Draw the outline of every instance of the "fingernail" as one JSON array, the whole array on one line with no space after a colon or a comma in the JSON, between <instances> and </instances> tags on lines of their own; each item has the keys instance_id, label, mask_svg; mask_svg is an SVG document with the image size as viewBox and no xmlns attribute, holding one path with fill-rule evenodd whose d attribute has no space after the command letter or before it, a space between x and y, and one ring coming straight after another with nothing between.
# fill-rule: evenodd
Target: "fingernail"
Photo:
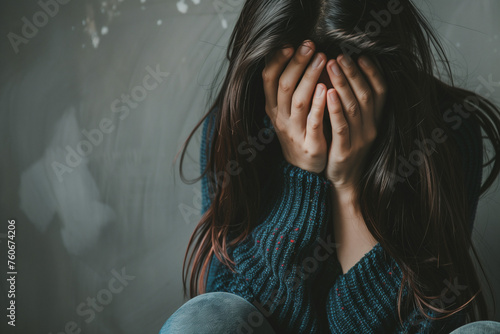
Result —
<instances>
[{"instance_id":1,"label":"fingernail","mask_svg":"<svg viewBox=\"0 0 500 334\"><path fill-rule=\"evenodd\" d=\"M318 68L322 65L323 61L323 58L318 54L316 54L312 64L313 68Z\"/></svg>"},{"instance_id":2,"label":"fingernail","mask_svg":"<svg viewBox=\"0 0 500 334\"><path fill-rule=\"evenodd\" d=\"M317 87L316 92L316 97L320 97L322 94L324 89L323 86L321 86L321 85Z\"/></svg>"},{"instance_id":3,"label":"fingernail","mask_svg":"<svg viewBox=\"0 0 500 334\"><path fill-rule=\"evenodd\" d=\"M370 65L368 62L367 58L365 57L360 57L359 60L361 65L367 67L371 66Z\"/></svg>"},{"instance_id":4,"label":"fingernail","mask_svg":"<svg viewBox=\"0 0 500 334\"><path fill-rule=\"evenodd\" d=\"M340 58L341 63L346 67L350 67L352 64L352 59L347 55L342 55Z\"/></svg>"},{"instance_id":5,"label":"fingernail","mask_svg":"<svg viewBox=\"0 0 500 334\"><path fill-rule=\"evenodd\" d=\"M332 92L329 94L329 97L332 102L336 102L336 99L334 91L330 91Z\"/></svg>"},{"instance_id":6,"label":"fingernail","mask_svg":"<svg viewBox=\"0 0 500 334\"><path fill-rule=\"evenodd\" d=\"M292 51L291 48L285 48L283 49L282 50L282 54L286 57L288 57Z\"/></svg>"},{"instance_id":7,"label":"fingernail","mask_svg":"<svg viewBox=\"0 0 500 334\"><path fill-rule=\"evenodd\" d=\"M300 51L301 55L307 56L312 50L309 46L303 44L300 48Z\"/></svg>"},{"instance_id":8,"label":"fingernail","mask_svg":"<svg viewBox=\"0 0 500 334\"><path fill-rule=\"evenodd\" d=\"M334 61L331 66L331 68L333 72L336 76L340 76L341 74L340 69L336 61Z\"/></svg>"}]
</instances>

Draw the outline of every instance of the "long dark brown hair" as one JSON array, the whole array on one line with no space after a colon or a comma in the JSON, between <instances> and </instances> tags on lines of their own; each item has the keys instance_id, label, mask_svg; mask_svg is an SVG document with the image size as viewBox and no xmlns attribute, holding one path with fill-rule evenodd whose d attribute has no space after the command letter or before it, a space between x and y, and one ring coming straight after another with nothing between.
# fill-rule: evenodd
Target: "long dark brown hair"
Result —
<instances>
[{"instance_id":1,"label":"long dark brown hair","mask_svg":"<svg viewBox=\"0 0 500 334\"><path fill-rule=\"evenodd\" d=\"M230 269L235 264L228 254L228 249L244 239L258 223L262 185L269 181L266 177L281 151L277 137L251 160L239 152L237 148L264 127L263 121L265 114L263 88L261 73L265 65L265 57L286 45L299 46L303 40L310 39L316 44L316 51L325 53L329 60L341 53L349 53L354 59L363 53L378 61L387 83L388 92L378 136L372 147L358 187L358 197L363 217L369 230L385 251L397 261L404 273L398 300L399 316L416 306L426 318L427 310L434 310L444 318L464 309L467 322L488 318L485 296L473 260L479 260L471 241L470 221L474 208L466 192L465 181L458 143L454 140L447 140L434 152L423 146L423 160L412 173L395 182L401 157L407 157L416 147L415 140L423 141L432 137L433 129L443 129L450 139L452 135L445 111L458 104L470 110L470 122L477 122L491 143L496 155L483 165L491 166L489 175L479 190L482 195L491 185L499 173L500 167L497 156L500 151L500 110L488 100L473 92L455 86L447 57L428 21L409 0L392 1L370 0L246 0L231 36L226 56L229 64L212 105L190 134L183 146L180 165L181 178L188 183L182 174L182 164L187 146L195 132L211 112L215 112L215 121L208 124L208 134L213 130L215 134L210 146L202 147L208 158L206 168L196 182L204 176L223 174L224 178L208 177L211 202L191 236L184 260L183 279L185 295L188 276L190 296L205 292L206 274L212 254ZM467 285L467 290L460 293L453 304L441 307L433 301L439 298L446 280ZM225 173L229 161L237 162L239 173ZM402 291L406 286L411 292L407 298L402 298Z\"/></svg>"}]
</instances>

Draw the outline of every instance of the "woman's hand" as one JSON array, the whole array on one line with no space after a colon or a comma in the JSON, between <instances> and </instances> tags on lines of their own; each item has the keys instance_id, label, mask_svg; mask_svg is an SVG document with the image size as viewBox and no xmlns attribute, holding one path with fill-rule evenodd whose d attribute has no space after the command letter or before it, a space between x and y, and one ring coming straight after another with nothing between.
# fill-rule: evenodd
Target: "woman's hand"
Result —
<instances>
[{"instance_id":1,"label":"woman's hand","mask_svg":"<svg viewBox=\"0 0 500 334\"><path fill-rule=\"evenodd\" d=\"M326 62L326 56L320 52L313 57L315 51L313 41L305 41L296 52L290 47L277 51L270 60L266 60L266 65L262 73L263 83L266 102L265 110L271 121L279 139L284 157L289 163L305 170L317 173L321 173L325 168L327 160L327 144L323 132L323 115L326 103L326 85L317 83Z\"/></svg>"},{"instance_id":2,"label":"woman's hand","mask_svg":"<svg viewBox=\"0 0 500 334\"><path fill-rule=\"evenodd\" d=\"M329 151L327 167L325 173L337 191L347 190L351 192L355 190L361 174L366 154L377 135L377 129L385 101L387 88L381 73L373 61L366 56L361 56L358 60L362 73L351 58L346 55L338 55L337 60L333 59L327 62L327 71L334 88L327 91L327 102L332 130L332 144ZM364 79L363 72L369 82Z\"/></svg>"}]
</instances>

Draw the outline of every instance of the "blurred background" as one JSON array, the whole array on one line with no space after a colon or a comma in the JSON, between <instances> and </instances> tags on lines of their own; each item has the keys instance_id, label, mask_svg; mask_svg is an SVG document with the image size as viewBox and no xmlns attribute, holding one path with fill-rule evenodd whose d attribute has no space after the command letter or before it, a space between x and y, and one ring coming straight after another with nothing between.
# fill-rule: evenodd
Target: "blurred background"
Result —
<instances>
[{"instance_id":1,"label":"blurred background","mask_svg":"<svg viewBox=\"0 0 500 334\"><path fill-rule=\"evenodd\" d=\"M0 193L0 241L1 333L157 333L166 319L184 302L181 276L182 262L189 237L200 217L202 183L186 184L181 181L174 157L191 130L206 110L213 81L224 62L229 37L244 0L40 0L3 0L0 4ZM415 1L440 35L451 61L457 85L476 91L500 105L500 2L495 0L435 0ZM474 238L495 292L495 300L500 303L500 194L497 183L480 199L474 231ZM9 220L15 220L15 224L16 328L8 326L5 312L11 299L7 295L10 285L7 265ZM199 176L199 157L200 129L189 147L184 171L189 179ZM498 309L494 320L500 320Z\"/></svg>"}]
</instances>

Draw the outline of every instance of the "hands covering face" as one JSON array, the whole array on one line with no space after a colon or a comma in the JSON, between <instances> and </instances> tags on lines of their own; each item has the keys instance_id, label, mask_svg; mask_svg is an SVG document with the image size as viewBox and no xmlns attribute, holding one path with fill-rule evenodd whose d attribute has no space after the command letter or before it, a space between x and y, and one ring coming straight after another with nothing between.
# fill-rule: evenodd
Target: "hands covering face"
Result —
<instances>
[{"instance_id":1,"label":"hands covering face","mask_svg":"<svg viewBox=\"0 0 500 334\"><path fill-rule=\"evenodd\" d=\"M315 53L312 41L306 41L295 51L290 47L281 49L268 59L262 74L266 103L265 108L279 139L284 157L289 163L305 170L320 174L324 171L326 176L338 190L355 187L360 175L366 154L377 135L377 129L385 101L387 88L381 73L373 61L367 56L360 56L356 64L348 55L340 55L335 59L327 60L323 53ZM331 141L324 136L324 116L329 116L331 129ZM332 88L319 81L324 81L324 72L325 66ZM324 114L327 108L328 115Z\"/></svg>"}]
</instances>

